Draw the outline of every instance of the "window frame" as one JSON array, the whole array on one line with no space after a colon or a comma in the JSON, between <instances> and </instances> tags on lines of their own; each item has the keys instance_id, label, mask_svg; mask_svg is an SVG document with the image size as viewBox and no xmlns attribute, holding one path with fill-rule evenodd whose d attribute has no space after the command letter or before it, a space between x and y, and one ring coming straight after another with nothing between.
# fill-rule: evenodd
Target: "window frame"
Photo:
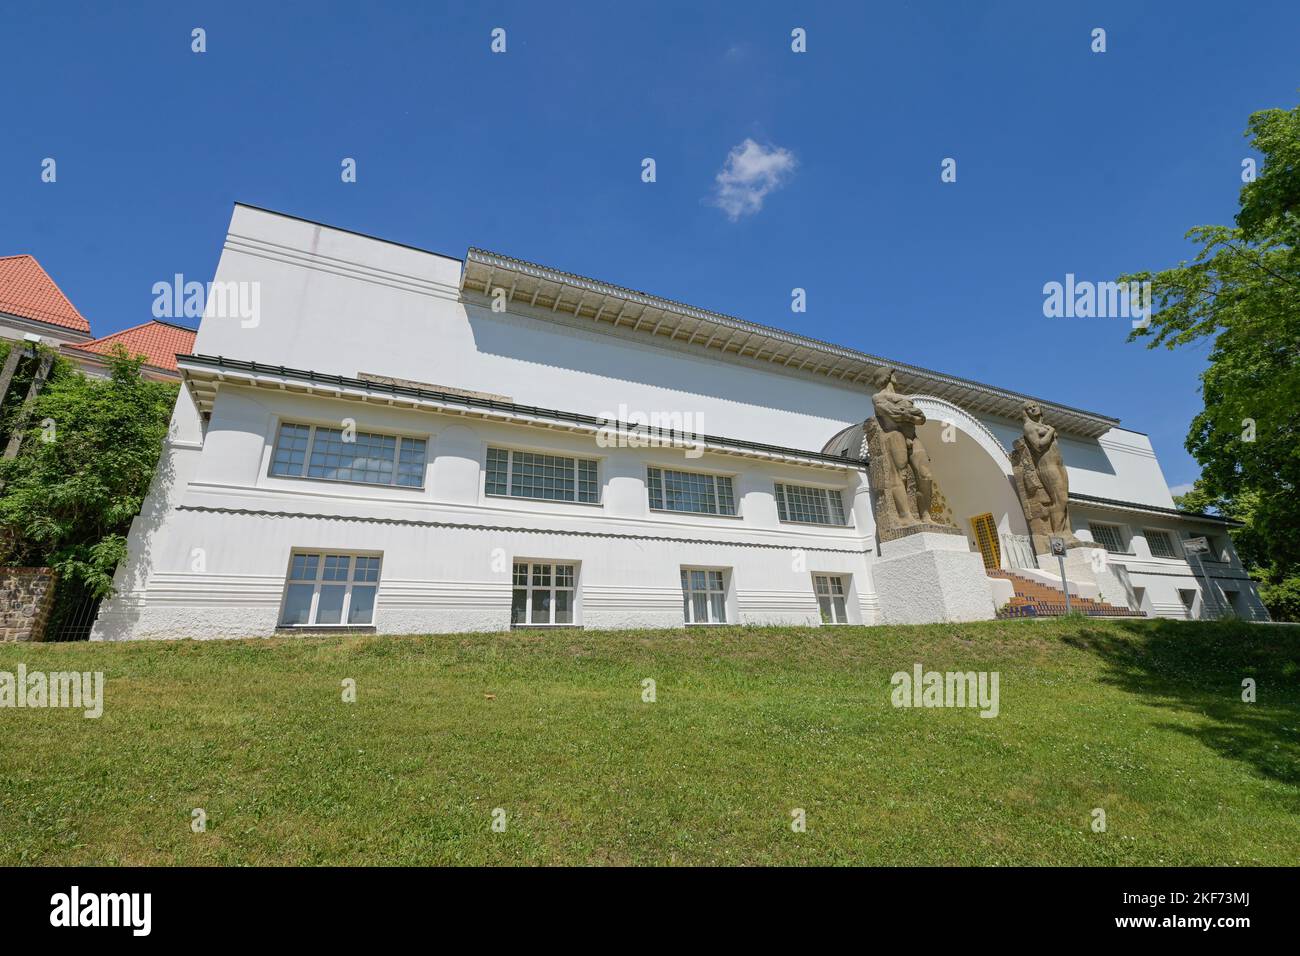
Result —
<instances>
[{"instance_id":1,"label":"window frame","mask_svg":"<svg viewBox=\"0 0 1300 956\"><path fill-rule=\"evenodd\" d=\"M603 507L604 484L602 479L603 456L585 456L570 452L485 442L482 461L482 493L485 498L592 507ZM573 460L573 499L539 497L511 494L514 483L514 463L516 454L521 454ZM489 466L493 451L506 453L505 475L506 479L506 492L489 491ZM596 500L592 501L580 500L578 496L583 483L582 465L585 461L594 464Z\"/></svg>"},{"instance_id":2,"label":"window frame","mask_svg":"<svg viewBox=\"0 0 1300 956\"><path fill-rule=\"evenodd\" d=\"M785 523L826 527L852 527L851 510L845 507L843 489L824 486L773 480L773 496L777 509L778 520ZM817 492L824 495L827 512L831 519L827 522L797 519L790 516L789 496L788 491L791 487L806 492ZM840 521L835 521L831 499L837 499Z\"/></svg>"},{"instance_id":3,"label":"window frame","mask_svg":"<svg viewBox=\"0 0 1300 956\"><path fill-rule=\"evenodd\" d=\"M1180 555L1181 536L1174 532L1158 528L1144 528L1142 529L1143 537L1147 544L1151 557L1161 559L1184 559L1186 555ZM1157 554L1155 549L1152 545L1152 534L1165 539L1169 546L1169 554Z\"/></svg>"},{"instance_id":4,"label":"window frame","mask_svg":"<svg viewBox=\"0 0 1300 956\"><path fill-rule=\"evenodd\" d=\"M1088 519L1088 528L1094 542L1102 546L1107 552L1112 554L1131 555L1128 537L1125 535L1123 525L1102 521L1096 521ZM1103 541L1099 541L1094 527L1105 527L1113 530L1118 540L1119 549L1112 549Z\"/></svg>"},{"instance_id":5,"label":"window frame","mask_svg":"<svg viewBox=\"0 0 1300 956\"><path fill-rule=\"evenodd\" d=\"M684 622L687 627L698 626L724 626L730 624L731 611L728 605L731 569L716 567L681 565L680 570L680 580L683 603ZM694 599L695 595L704 595L709 620L695 620ZM721 618L713 621L714 602L710 599L716 595L720 597ZM693 587L694 573L703 573L705 577L705 588L701 589ZM720 575L720 586L716 588L712 587L711 574Z\"/></svg>"},{"instance_id":6,"label":"window frame","mask_svg":"<svg viewBox=\"0 0 1300 956\"><path fill-rule=\"evenodd\" d=\"M812 572L813 584L813 591L818 607L820 626L841 626L850 624L848 610L851 591L851 575L846 573L826 572ZM821 604L823 596L828 599L831 620L827 620ZM840 602L839 613L843 620L835 620L837 598ZM827 590L823 593L820 589L820 581L827 581ZM833 583L838 583L842 591L836 595Z\"/></svg>"},{"instance_id":7,"label":"window frame","mask_svg":"<svg viewBox=\"0 0 1300 956\"><path fill-rule=\"evenodd\" d=\"M374 627L378 618L380 605L379 594L383 572L384 554L378 551L348 551L326 548L295 547L290 550L276 627L286 629L350 629ZM285 620L291 587L308 585L312 587L306 621L292 623ZM344 587L342 600L339 606L339 622L318 622L322 587ZM351 622L353 590L358 587L374 589L369 620L365 622ZM315 557L317 561L313 578L293 578L297 557ZM347 577L342 579L325 577L329 558L346 558L348 562ZM379 563L374 569L374 579L358 578L358 559L373 559Z\"/></svg>"},{"instance_id":8,"label":"window frame","mask_svg":"<svg viewBox=\"0 0 1300 956\"><path fill-rule=\"evenodd\" d=\"M562 559L546 559L516 558L512 560L511 577L511 628L563 628L580 626L579 615L579 584L582 562ZM550 597L548 604L548 621L533 621L534 594L539 591L548 593ZM557 606L556 594L565 591L571 595L570 612L571 620L564 622L555 621ZM515 592L525 590L524 621L514 621L515 603ZM535 580L535 568L548 567L549 584L538 584ZM566 586L558 584L559 576L558 571L561 567L570 569L572 584ZM520 587L517 578L521 565L524 569L524 585Z\"/></svg>"},{"instance_id":9,"label":"window frame","mask_svg":"<svg viewBox=\"0 0 1300 956\"><path fill-rule=\"evenodd\" d=\"M650 462L645 465L643 478L646 494L647 509L651 512L660 514L691 515L729 519L742 519L741 500L736 491L736 474L732 473L680 468ZM730 497L734 512L729 514L719 511L700 511L655 507L652 502L651 470L660 471L661 493L661 500L667 502L667 496L662 487L664 472L697 476L711 479L715 506L720 502L717 487L717 479L726 479L730 484Z\"/></svg>"},{"instance_id":10,"label":"window frame","mask_svg":"<svg viewBox=\"0 0 1300 956\"><path fill-rule=\"evenodd\" d=\"M330 484L342 484L370 488L385 488L400 491L422 492L426 489L429 463L429 452L433 436L429 433L412 433L396 431L379 431L363 430L357 425L357 433L395 439L392 477L388 483L371 482L350 478L334 478L310 475L312 456L316 446L317 429L323 428L340 432L337 421L323 424L318 421L279 418L269 446L269 457L265 472L267 478L281 480L322 482ZM300 474L279 474L274 471L283 431L286 426L309 429ZM408 441L418 441L424 443L423 464L420 470L420 481L418 485L399 484L397 480L401 469L403 449Z\"/></svg>"}]
</instances>

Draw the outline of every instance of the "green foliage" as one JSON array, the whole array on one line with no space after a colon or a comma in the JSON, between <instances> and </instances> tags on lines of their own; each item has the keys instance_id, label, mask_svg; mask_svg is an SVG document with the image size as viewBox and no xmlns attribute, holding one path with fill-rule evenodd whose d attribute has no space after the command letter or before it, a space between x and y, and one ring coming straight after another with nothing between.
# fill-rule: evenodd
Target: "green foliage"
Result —
<instances>
[{"instance_id":1,"label":"green foliage","mask_svg":"<svg viewBox=\"0 0 1300 956\"><path fill-rule=\"evenodd\" d=\"M1260 585L1260 594L1275 621L1282 621L1300 623L1300 575L1296 575L1275 582L1266 578Z\"/></svg>"},{"instance_id":2,"label":"green foliage","mask_svg":"<svg viewBox=\"0 0 1300 956\"><path fill-rule=\"evenodd\" d=\"M1256 179L1243 185L1235 226L1197 226L1186 234L1200 248L1193 260L1159 272L1139 272L1122 276L1122 281L1151 281L1154 313L1149 327L1135 330L1130 338L1149 338L1148 346L1173 348L1207 339L1212 342L1208 367L1201 377L1204 409L1193 419L1185 445L1203 468L1193 495L1184 498L1184 507L1213 507L1248 524L1232 535L1245 563L1259 574L1283 582L1300 569L1300 290L1300 105L1292 110L1270 109L1252 114L1246 134L1265 160Z\"/></svg>"},{"instance_id":3,"label":"green foliage","mask_svg":"<svg viewBox=\"0 0 1300 956\"><path fill-rule=\"evenodd\" d=\"M0 462L0 564L47 565L56 568L64 579L79 582L97 595L110 594L113 572L126 553L126 532L141 507L159 459L177 389L173 384L146 380L139 375L140 361L120 352L110 357L108 379L89 378L58 358L25 424L25 436L18 457ZM19 404L26 387L10 393L9 403Z\"/></svg>"}]
</instances>

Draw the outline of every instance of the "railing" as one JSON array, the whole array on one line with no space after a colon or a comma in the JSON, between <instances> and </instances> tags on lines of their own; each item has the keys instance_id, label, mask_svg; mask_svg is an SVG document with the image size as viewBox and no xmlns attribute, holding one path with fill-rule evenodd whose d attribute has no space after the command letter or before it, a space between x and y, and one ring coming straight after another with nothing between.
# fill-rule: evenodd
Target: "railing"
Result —
<instances>
[{"instance_id":1,"label":"railing","mask_svg":"<svg viewBox=\"0 0 1300 956\"><path fill-rule=\"evenodd\" d=\"M1018 569L1038 569L1038 564L1033 551L1032 540L1029 535L1022 535L1003 533L1000 536L1002 547L1003 561L1004 567L1011 570Z\"/></svg>"}]
</instances>

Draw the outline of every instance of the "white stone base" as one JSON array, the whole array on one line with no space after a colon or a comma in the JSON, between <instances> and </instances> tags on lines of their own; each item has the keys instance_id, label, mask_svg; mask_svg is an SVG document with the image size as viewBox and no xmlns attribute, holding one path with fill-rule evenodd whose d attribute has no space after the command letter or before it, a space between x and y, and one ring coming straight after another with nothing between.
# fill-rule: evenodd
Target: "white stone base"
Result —
<instances>
[{"instance_id":1,"label":"white stone base","mask_svg":"<svg viewBox=\"0 0 1300 956\"><path fill-rule=\"evenodd\" d=\"M995 617L994 598L981 556L971 551L964 536L921 533L881 544L882 556L872 568L879 603L881 623L910 624L986 620Z\"/></svg>"},{"instance_id":2,"label":"white stone base","mask_svg":"<svg viewBox=\"0 0 1300 956\"><path fill-rule=\"evenodd\" d=\"M1132 607L1132 602L1118 575L1110 570L1109 554L1102 547L1092 548L1074 548L1067 550L1065 558L1065 574L1071 594L1103 601L1115 607ZM1060 587L1060 565L1057 557L1049 553L1036 556L1042 572L1051 577L1052 586Z\"/></svg>"}]
</instances>

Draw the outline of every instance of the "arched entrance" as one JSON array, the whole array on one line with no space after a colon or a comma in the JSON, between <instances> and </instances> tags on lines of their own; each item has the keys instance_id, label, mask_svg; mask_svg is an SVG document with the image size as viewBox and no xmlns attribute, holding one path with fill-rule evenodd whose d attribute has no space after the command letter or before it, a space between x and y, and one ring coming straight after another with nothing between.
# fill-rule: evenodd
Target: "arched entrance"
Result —
<instances>
[{"instance_id":1,"label":"arched entrance","mask_svg":"<svg viewBox=\"0 0 1300 956\"><path fill-rule=\"evenodd\" d=\"M977 419L956 405L933 396L915 395L911 400L926 416L927 422L917 431L931 459L932 471L954 523L965 532L973 550L982 553L988 567L1016 568L1037 566L1028 539L1028 528L1014 488L1012 466L1007 453L992 433Z\"/></svg>"}]
</instances>

